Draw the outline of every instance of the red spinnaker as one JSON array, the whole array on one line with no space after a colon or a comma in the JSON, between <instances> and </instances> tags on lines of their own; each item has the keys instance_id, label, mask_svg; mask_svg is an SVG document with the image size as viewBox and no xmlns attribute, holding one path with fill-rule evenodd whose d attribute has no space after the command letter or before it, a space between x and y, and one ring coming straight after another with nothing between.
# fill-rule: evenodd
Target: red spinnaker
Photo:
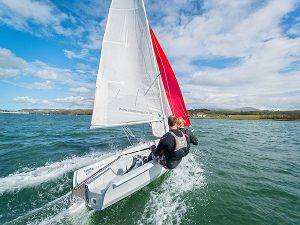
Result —
<instances>
[{"instance_id":1,"label":"red spinnaker","mask_svg":"<svg viewBox=\"0 0 300 225\"><path fill-rule=\"evenodd\" d=\"M182 117L185 121L185 126L190 126L190 121L188 117L184 101L178 82L171 66L167 58L156 37L152 29L150 27L150 32L156 58L160 73L163 83L167 98L173 115L177 117L178 118Z\"/></svg>"}]
</instances>

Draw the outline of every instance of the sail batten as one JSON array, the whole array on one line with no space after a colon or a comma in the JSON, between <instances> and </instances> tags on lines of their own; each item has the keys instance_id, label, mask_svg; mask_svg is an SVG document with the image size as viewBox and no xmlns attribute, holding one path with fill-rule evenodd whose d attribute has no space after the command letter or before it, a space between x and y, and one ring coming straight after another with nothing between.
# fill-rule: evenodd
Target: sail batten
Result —
<instances>
[{"instance_id":1,"label":"sail batten","mask_svg":"<svg viewBox=\"0 0 300 225\"><path fill-rule=\"evenodd\" d=\"M162 119L157 119L159 120L145 121L140 121L134 122L136 121L130 122L119 124L114 124L104 125L106 124L94 125L90 126L91 129L104 128L114 127L125 126L136 125L140 124L153 123L160 123L164 120Z\"/></svg>"}]
</instances>

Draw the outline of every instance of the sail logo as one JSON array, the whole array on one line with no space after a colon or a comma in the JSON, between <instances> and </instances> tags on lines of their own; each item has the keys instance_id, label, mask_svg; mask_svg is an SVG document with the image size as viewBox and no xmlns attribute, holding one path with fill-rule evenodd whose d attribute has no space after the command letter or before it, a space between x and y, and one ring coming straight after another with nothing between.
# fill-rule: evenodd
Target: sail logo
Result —
<instances>
[{"instance_id":1,"label":"sail logo","mask_svg":"<svg viewBox=\"0 0 300 225\"><path fill-rule=\"evenodd\" d=\"M94 169L92 166L91 168L85 169L84 168L85 175L87 175L91 173Z\"/></svg>"},{"instance_id":2,"label":"sail logo","mask_svg":"<svg viewBox=\"0 0 300 225\"><path fill-rule=\"evenodd\" d=\"M129 112L137 113L144 114L154 114L152 112L148 112L139 110L124 108L119 108L120 111Z\"/></svg>"}]
</instances>

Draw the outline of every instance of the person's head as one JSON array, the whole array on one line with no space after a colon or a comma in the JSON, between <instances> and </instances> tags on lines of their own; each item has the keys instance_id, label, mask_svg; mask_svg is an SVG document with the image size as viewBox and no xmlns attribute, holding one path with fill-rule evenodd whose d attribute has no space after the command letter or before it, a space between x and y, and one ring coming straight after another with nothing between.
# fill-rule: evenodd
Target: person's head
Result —
<instances>
[{"instance_id":1,"label":"person's head","mask_svg":"<svg viewBox=\"0 0 300 225\"><path fill-rule=\"evenodd\" d=\"M183 128L184 126L185 120L182 118L178 118L177 122L177 126L180 128Z\"/></svg>"},{"instance_id":2,"label":"person's head","mask_svg":"<svg viewBox=\"0 0 300 225\"><path fill-rule=\"evenodd\" d=\"M171 129L177 129L177 118L174 116L172 115L168 117L168 124Z\"/></svg>"}]
</instances>

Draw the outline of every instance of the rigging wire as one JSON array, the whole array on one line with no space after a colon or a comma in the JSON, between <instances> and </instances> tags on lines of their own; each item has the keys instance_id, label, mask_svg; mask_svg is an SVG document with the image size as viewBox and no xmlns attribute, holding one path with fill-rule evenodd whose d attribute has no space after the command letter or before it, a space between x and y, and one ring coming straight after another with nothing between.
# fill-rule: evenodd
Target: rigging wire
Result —
<instances>
[{"instance_id":1,"label":"rigging wire","mask_svg":"<svg viewBox=\"0 0 300 225\"><path fill-rule=\"evenodd\" d=\"M135 136L132 131L131 131L129 127L125 126L122 127L125 134L131 146L132 145L133 145L131 141L129 136L132 136L130 137L135 138Z\"/></svg>"},{"instance_id":2,"label":"rigging wire","mask_svg":"<svg viewBox=\"0 0 300 225\"><path fill-rule=\"evenodd\" d=\"M148 92L152 87L157 79L160 75L161 74L158 74L153 81L149 87L146 91L144 95L145 96L146 96Z\"/></svg>"}]
</instances>

